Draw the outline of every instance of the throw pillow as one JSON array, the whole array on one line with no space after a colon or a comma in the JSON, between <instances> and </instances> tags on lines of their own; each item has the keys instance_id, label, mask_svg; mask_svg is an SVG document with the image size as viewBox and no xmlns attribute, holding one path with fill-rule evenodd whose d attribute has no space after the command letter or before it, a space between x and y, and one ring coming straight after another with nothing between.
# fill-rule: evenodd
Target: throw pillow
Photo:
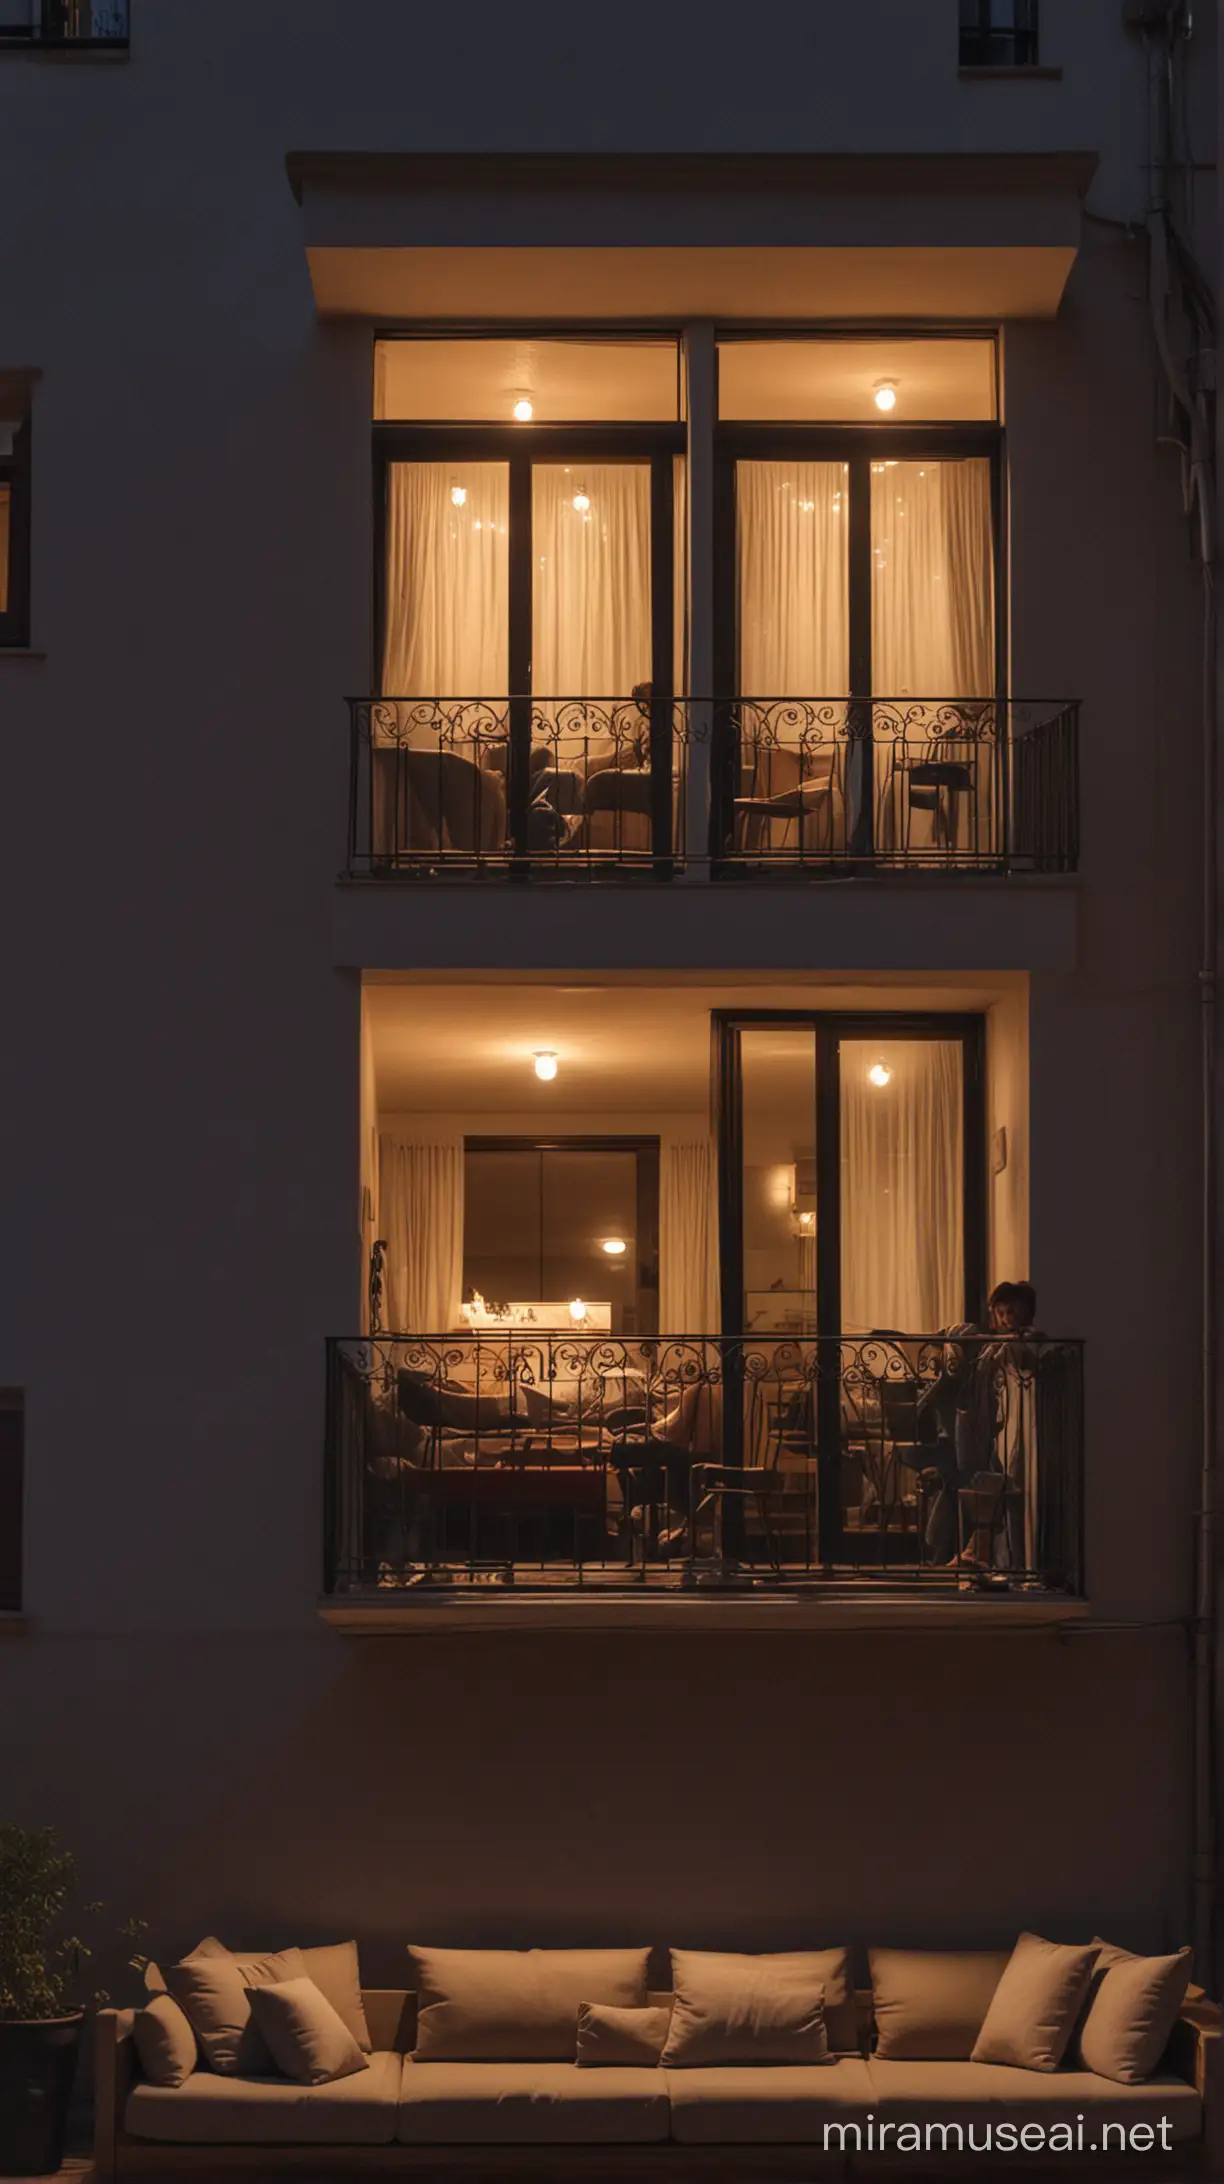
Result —
<instances>
[{"instance_id":1,"label":"throw pillow","mask_svg":"<svg viewBox=\"0 0 1224 2184\"><path fill-rule=\"evenodd\" d=\"M1188 1947L1166 1956L1142 1957L1098 1939L1099 1952L1089 1988L1087 2008L1079 2027L1079 2056L1083 2066L1098 2075L1123 2084L1139 2084L1157 2069L1180 2011L1190 1979L1192 1952Z\"/></svg>"},{"instance_id":2,"label":"throw pillow","mask_svg":"<svg viewBox=\"0 0 1224 2184\"><path fill-rule=\"evenodd\" d=\"M824 1980L819 1957L805 1952L755 1955L671 1950L674 2002L669 2030L661 2061L666 2068L708 2065L816 2063L826 2059L828 2052L824 2007Z\"/></svg>"},{"instance_id":3,"label":"throw pillow","mask_svg":"<svg viewBox=\"0 0 1224 2184\"><path fill-rule=\"evenodd\" d=\"M309 1977L300 1977L273 1984L251 1985L246 1991L252 2021L281 2073L303 2085L323 2085L369 2068L368 2061L336 2010Z\"/></svg>"},{"instance_id":4,"label":"throw pillow","mask_svg":"<svg viewBox=\"0 0 1224 2184\"><path fill-rule=\"evenodd\" d=\"M996 2063L1045 2072L1055 2071L1063 2059L1084 1999L1098 1952L1097 1944L1064 1947L1027 1932L1021 1935L1000 1980L969 2058L974 2062Z\"/></svg>"},{"instance_id":5,"label":"throw pillow","mask_svg":"<svg viewBox=\"0 0 1224 2184\"><path fill-rule=\"evenodd\" d=\"M1011 1952L957 1952L874 1949L869 1952L877 2053L881 2060L968 2061Z\"/></svg>"},{"instance_id":6,"label":"throw pillow","mask_svg":"<svg viewBox=\"0 0 1224 2184\"><path fill-rule=\"evenodd\" d=\"M300 1952L292 1949L276 1954L242 1959L225 1952L195 1955L166 1970L168 1990L189 2018L207 2065L222 2075L263 2075L271 2069L271 2058L265 2042L252 2024L247 1989L305 1976Z\"/></svg>"},{"instance_id":7,"label":"throw pillow","mask_svg":"<svg viewBox=\"0 0 1224 2184\"><path fill-rule=\"evenodd\" d=\"M665 2004L635 2008L626 2008L583 2002L578 2010L576 2063L581 2066L636 2066L651 2067L658 2064L668 2036L671 2014L670 2006Z\"/></svg>"},{"instance_id":8,"label":"throw pillow","mask_svg":"<svg viewBox=\"0 0 1224 2184\"><path fill-rule=\"evenodd\" d=\"M198 2058L196 2036L186 2015L168 1992L153 1992L148 2004L136 2012L133 2025L133 2037L143 2076L153 2085L178 2089L196 2069Z\"/></svg>"},{"instance_id":9,"label":"throw pillow","mask_svg":"<svg viewBox=\"0 0 1224 2184\"><path fill-rule=\"evenodd\" d=\"M642 2007L647 2001L648 1949L562 1950L466 1950L409 1946L417 1993L416 2060L568 2060L574 2058L577 2011L583 2000L624 2007Z\"/></svg>"}]
</instances>

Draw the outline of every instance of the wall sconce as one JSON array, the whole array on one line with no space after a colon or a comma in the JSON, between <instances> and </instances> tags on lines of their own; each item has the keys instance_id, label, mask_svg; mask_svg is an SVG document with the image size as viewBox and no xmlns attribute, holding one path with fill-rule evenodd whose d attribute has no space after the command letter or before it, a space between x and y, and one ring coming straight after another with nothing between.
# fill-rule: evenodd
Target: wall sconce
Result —
<instances>
[{"instance_id":1,"label":"wall sconce","mask_svg":"<svg viewBox=\"0 0 1224 2184\"><path fill-rule=\"evenodd\" d=\"M570 1317L573 1323L578 1326L584 1323L587 1317L587 1307L583 1300L576 1298L570 1302L569 1309Z\"/></svg>"},{"instance_id":2,"label":"wall sconce","mask_svg":"<svg viewBox=\"0 0 1224 2184\"><path fill-rule=\"evenodd\" d=\"M533 1058L535 1074L540 1081L549 1082L556 1078L558 1070L558 1059L556 1053L550 1050L540 1050L535 1053Z\"/></svg>"}]
</instances>

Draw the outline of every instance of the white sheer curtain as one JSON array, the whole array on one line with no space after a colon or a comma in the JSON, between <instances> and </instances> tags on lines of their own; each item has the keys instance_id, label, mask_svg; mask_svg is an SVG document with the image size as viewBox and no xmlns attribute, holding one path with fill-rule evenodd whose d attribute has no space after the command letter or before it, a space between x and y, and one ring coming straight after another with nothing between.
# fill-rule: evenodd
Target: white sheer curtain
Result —
<instances>
[{"instance_id":1,"label":"white sheer curtain","mask_svg":"<svg viewBox=\"0 0 1224 2184\"><path fill-rule=\"evenodd\" d=\"M384 1316L390 1331L423 1335L447 1332L459 1325L463 1272L464 1191L464 1150L462 1142L424 1143L383 1135L380 1139L380 1214L388 1247Z\"/></svg>"},{"instance_id":2,"label":"white sheer curtain","mask_svg":"<svg viewBox=\"0 0 1224 2184\"><path fill-rule=\"evenodd\" d=\"M994 689L994 588L990 464L984 457L959 460L917 460L873 464L871 505L873 689L879 697L988 698Z\"/></svg>"},{"instance_id":3,"label":"white sheer curtain","mask_svg":"<svg viewBox=\"0 0 1224 2184\"><path fill-rule=\"evenodd\" d=\"M737 497L741 692L750 697L842 697L849 691L848 548L848 466L835 462L741 461L737 466Z\"/></svg>"},{"instance_id":4,"label":"white sheer curtain","mask_svg":"<svg viewBox=\"0 0 1224 2184\"><path fill-rule=\"evenodd\" d=\"M710 1141L662 1143L660 1155L660 1332L665 1335L718 1334L720 1326L716 1165Z\"/></svg>"},{"instance_id":5,"label":"white sheer curtain","mask_svg":"<svg viewBox=\"0 0 1224 2184\"><path fill-rule=\"evenodd\" d=\"M931 1333L962 1320L964 1307L962 1058L958 1041L842 1041L841 1046L841 1142L842 1324L849 1333L885 1327L902 1332ZM889 1071L887 1082L878 1085L869 1073L876 1068Z\"/></svg>"},{"instance_id":6,"label":"white sheer curtain","mask_svg":"<svg viewBox=\"0 0 1224 2184\"><path fill-rule=\"evenodd\" d=\"M379 1138L377 1122L377 1091L375 1055L368 995L363 991L361 1002L360 1049L360 1162L361 1310L363 1331L368 1331L369 1307L369 1275L374 1242L381 1236L379 1182Z\"/></svg>"},{"instance_id":7,"label":"white sheer curtain","mask_svg":"<svg viewBox=\"0 0 1224 2184\"><path fill-rule=\"evenodd\" d=\"M537 697L627 698L635 685L651 676L650 467L632 464L533 465L533 694Z\"/></svg>"},{"instance_id":8,"label":"white sheer curtain","mask_svg":"<svg viewBox=\"0 0 1224 2184\"><path fill-rule=\"evenodd\" d=\"M390 465L388 476L385 637L382 674L382 689L392 697L504 699L508 687L509 471L505 462L460 463L414 462ZM409 729L407 741L436 745L436 733L424 725Z\"/></svg>"}]
</instances>

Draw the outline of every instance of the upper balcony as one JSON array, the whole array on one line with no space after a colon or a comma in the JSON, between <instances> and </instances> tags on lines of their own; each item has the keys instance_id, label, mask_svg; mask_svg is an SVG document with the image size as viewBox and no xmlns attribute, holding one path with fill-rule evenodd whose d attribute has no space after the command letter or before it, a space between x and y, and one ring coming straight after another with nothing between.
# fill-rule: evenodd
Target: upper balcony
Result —
<instances>
[{"instance_id":1,"label":"upper balcony","mask_svg":"<svg viewBox=\"0 0 1224 2184\"><path fill-rule=\"evenodd\" d=\"M123 53L129 45L129 0L0 0L0 48L44 52L76 52Z\"/></svg>"},{"instance_id":2,"label":"upper balcony","mask_svg":"<svg viewBox=\"0 0 1224 2184\"><path fill-rule=\"evenodd\" d=\"M596 327L571 335L405 336L377 341L374 354L375 636L370 695L352 699L348 879L700 877L720 881L1073 873L1078 855L1077 705L1012 696L998 346L988 335L664 333L627 336Z\"/></svg>"},{"instance_id":3,"label":"upper balcony","mask_svg":"<svg viewBox=\"0 0 1224 2184\"><path fill-rule=\"evenodd\" d=\"M1074 872L1078 855L1078 709L1074 703L937 698L677 700L654 698L647 684L626 699L352 699L348 878L381 880L667 878L693 864L717 880L828 879L882 874L1001 875Z\"/></svg>"}]
</instances>

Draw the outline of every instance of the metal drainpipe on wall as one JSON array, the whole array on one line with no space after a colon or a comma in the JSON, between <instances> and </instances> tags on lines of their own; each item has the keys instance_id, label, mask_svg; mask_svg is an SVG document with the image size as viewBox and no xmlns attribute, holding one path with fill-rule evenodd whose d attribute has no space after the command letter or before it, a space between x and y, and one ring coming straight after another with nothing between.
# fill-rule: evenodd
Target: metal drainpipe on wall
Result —
<instances>
[{"instance_id":1,"label":"metal drainpipe on wall","mask_svg":"<svg viewBox=\"0 0 1224 2184\"><path fill-rule=\"evenodd\" d=\"M1189 437L1183 449L1184 507L1195 528L1203 582L1201 725L1203 820L1201 851L1202 932L1199 975L1201 1061L1201 1436L1198 1504L1195 1521L1193 1649L1193 1869L1195 1974L1214 1993L1221 1992L1215 1951L1216 1829L1216 1453L1217 1140L1216 1091L1218 932L1220 905L1218 794L1221 699L1217 693L1216 480L1209 391L1214 387L1214 309L1209 286L1194 264L1192 238L1178 237L1168 187L1169 166L1175 161L1174 84L1193 25L1192 11L1179 0L1158 0L1141 21L1149 67L1151 190L1147 222L1151 318L1160 365ZM1169 318L1171 264L1176 268L1179 304L1194 332L1195 386L1174 347Z\"/></svg>"}]
</instances>

